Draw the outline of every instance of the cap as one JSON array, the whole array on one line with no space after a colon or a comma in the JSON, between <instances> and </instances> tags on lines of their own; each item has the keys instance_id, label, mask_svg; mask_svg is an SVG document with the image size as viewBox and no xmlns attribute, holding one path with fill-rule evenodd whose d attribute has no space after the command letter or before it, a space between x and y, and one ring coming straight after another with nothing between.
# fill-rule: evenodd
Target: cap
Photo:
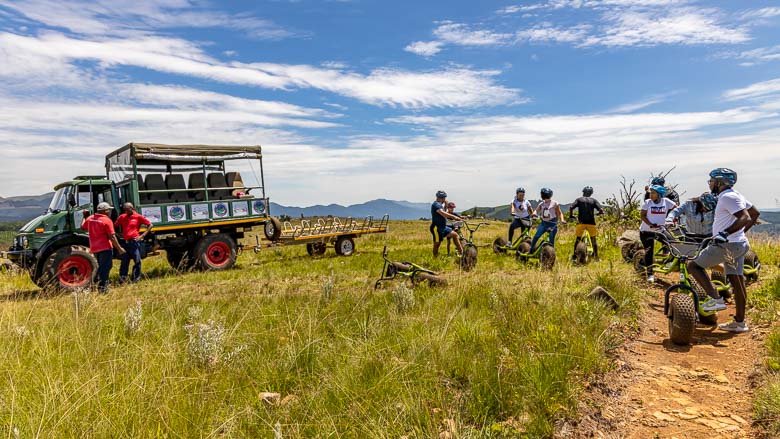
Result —
<instances>
[{"instance_id":1,"label":"cap","mask_svg":"<svg viewBox=\"0 0 780 439\"><path fill-rule=\"evenodd\" d=\"M109 203L105 202L100 202L102 203L99 203L96 210L99 211L111 210L114 208Z\"/></svg>"}]
</instances>

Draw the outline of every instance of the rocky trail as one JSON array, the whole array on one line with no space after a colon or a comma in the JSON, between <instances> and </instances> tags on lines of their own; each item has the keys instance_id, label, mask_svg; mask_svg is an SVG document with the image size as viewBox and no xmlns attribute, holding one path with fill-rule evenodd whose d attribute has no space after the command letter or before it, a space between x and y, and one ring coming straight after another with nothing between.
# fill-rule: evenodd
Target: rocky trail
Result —
<instances>
[{"instance_id":1,"label":"rocky trail","mask_svg":"<svg viewBox=\"0 0 780 439\"><path fill-rule=\"evenodd\" d=\"M747 334L732 334L707 326L698 326L692 344L688 346L677 346L668 339L668 321L664 314L661 288L647 303L640 324L640 331L621 349L616 370L606 376L593 393L597 394L590 403L593 408L576 429L575 437L636 438L754 438L757 434L752 428L752 404L755 387L760 384L759 373L764 353L763 341L769 331L769 327L752 326ZM730 321L734 311L732 304L719 314L719 322Z\"/></svg>"}]
</instances>

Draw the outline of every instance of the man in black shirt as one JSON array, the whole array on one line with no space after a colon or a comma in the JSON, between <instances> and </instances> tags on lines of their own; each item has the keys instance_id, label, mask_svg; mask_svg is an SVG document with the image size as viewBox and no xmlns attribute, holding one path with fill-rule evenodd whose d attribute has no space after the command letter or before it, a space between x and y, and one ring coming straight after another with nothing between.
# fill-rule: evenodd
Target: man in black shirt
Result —
<instances>
[{"instance_id":1,"label":"man in black shirt","mask_svg":"<svg viewBox=\"0 0 780 439\"><path fill-rule=\"evenodd\" d=\"M581 240L585 230L589 232L594 255L594 260L599 261L597 241L598 230L596 229L595 215L594 211L597 211L599 215L603 213L603 209L599 201L591 197L593 193L593 188L587 185L583 190L583 195L570 205L569 214L569 218L572 219L574 215L574 211L578 210L578 222L575 233L576 237L575 244L575 248Z\"/></svg>"}]
</instances>

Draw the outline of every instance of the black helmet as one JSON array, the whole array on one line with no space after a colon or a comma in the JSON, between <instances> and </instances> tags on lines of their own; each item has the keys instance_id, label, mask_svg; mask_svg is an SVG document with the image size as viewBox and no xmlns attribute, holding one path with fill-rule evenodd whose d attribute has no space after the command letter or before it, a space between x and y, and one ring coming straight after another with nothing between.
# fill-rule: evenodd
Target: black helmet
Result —
<instances>
[{"instance_id":1,"label":"black helmet","mask_svg":"<svg viewBox=\"0 0 780 439\"><path fill-rule=\"evenodd\" d=\"M547 199L551 198L553 194L553 190L545 187L541 189L541 195L542 199Z\"/></svg>"},{"instance_id":2,"label":"black helmet","mask_svg":"<svg viewBox=\"0 0 780 439\"><path fill-rule=\"evenodd\" d=\"M651 181L651 185L657 185L664 186L665 184L665 178L662 176L657 176L659 177L654 177Z\"/></svg>"},{"instance_id":3,"label":"black helmet","mask_svg":"<svg viewBox=\"0 0 780 439\"><path fill-rule=\"evenodd\" d=\"M593 193L593 188L590 186L585 186L582 190L584 196L588 197L592 195Z\"/></svg>"},{"instance_id":4,"label":"black helmet","mask_svg":"<svg viewBox=\"0 0 780 439\"><path fill-rule=\"evenodd\" d=\"M447 197L447 193L444 191L440 190L436 192L436 198L445 198Z\"/></svg>"},{"instance_id":5,"label":"black helmet","mask_svg":"<svg viewBox=\"0 0 780 439\"><path fill-rule=\"evenodd\" d=\"M524 193L526 192L524 188L523 187L519 187L516 189L516 193Z\"/></svg>"}]
</instances>

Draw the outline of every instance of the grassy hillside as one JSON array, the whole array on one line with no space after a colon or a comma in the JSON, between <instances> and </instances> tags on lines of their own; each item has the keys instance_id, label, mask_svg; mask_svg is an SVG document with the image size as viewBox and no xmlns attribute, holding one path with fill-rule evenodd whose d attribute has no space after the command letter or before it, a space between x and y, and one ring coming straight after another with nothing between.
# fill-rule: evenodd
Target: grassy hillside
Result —
<instances>
[{"instance_id":1,"label":"grassy hillside","mask_svg":"<svg viewBox=\"0 0 780 439\"><path fill-rule=\"evenodd\" d=\"M571 228L563 231L558 248L559 262L553 272L543 272L482 248L476 271L460 273L453 258L432 259L426 222L392 222L390 234L359 239L355 256L337 258L330 249L324 257L312 259L301 246L242 254L237 269L219 273L173 273L160 257L145 261L146 280L136 285L114 288L107 297L88 293L43 297L23 275L0 274L0 294L5 295L0 314L0 420L7 436L18 430L20 436L241 437L302 437L335 435L341 437L436 437L444 430L455 436L514 437L524 433L532 437L549 437L560 419L576 416L578 397L592 376L609 368L608 354L620 343L621 329L633 323L645 290L613 245L603 245L603 262L576 268L565 262L572 245ZM394 259L415 261L445 274L450 286L437 289L394 282L376 291L372 288L381 268L381 249L386 244ZM621 305L617 313L584 297L595 285L606 285ZM477 237L482 245L505 233L506 223L495 223ZM279 392L278 401L264 402L262 392Z\"/></svg>"}]
</instances>

